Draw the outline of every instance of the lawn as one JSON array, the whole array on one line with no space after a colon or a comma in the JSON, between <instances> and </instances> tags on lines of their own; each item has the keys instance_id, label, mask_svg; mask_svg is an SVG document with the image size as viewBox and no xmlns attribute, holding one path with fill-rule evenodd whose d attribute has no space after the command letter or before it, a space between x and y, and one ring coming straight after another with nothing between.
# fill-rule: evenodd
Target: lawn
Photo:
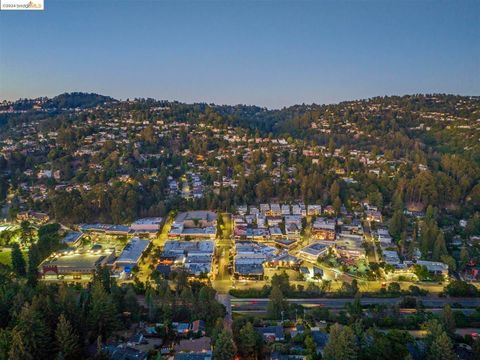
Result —
<instances>
[{"instance_id":1,"label":"lawn","mask_svg":"<svg viewBox=\"0 0 480 360\"><path fill-rule=\"evenodd\" d=\"M11 266L11 249L9 248L0 248L0 264ZM22 253L26 263L27 263L28 259L28 252L26 251L22 251Z\"/></svg>"},{"instance_id":2,"label":"lawn","mask_svg":"<svg viewBox=\"0 0 480 360\"><path fill-rule=\"evenodd\" d=\"M11 266L11 249L9 248L2 248L0 251L0 264L5 264L3 265Z\"/></svg>"}]
</instances>

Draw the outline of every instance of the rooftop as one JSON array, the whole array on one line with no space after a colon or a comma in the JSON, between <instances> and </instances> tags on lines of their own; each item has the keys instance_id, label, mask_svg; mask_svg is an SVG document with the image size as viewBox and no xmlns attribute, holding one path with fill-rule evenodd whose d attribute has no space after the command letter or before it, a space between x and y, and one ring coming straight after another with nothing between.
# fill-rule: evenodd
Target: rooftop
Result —
<instances>
[{"instance_id":1,"label":"rooftop","mask_svg":"<svg viewBox=\"0 0 480 360\"><path fill-rule=\"evenodd\" d=\"M81 232L68 232L61 241L63 243L68 245L77 242L83 235L83 233Z\"/></svg>"},{"instance_id":2,"label":"rooftop","mask_svg":"<svg viewBox=\"0 0 480 360\"><path fill-rule=\"evenodd\" d=\"M150 218L145 218L139 219L132 223L132 225L159 225L163 222L163 218L161 217L152 217Z\"/></svg>"},{"instance_id":3,"label":"rooftop","mask_svg":"<svg viewBox=\"0 0 480 360\"><path fill-rule=\"evenodd\" d=\"M204 352L211 351L211 339L208 337L200 337L202 338L194 339L190 339L180 340L180 343L175 346L175 351L178 352Z\"/></svg>"},{"instance_id":4,"label":"rooftop","mask_svg":"<svg viewBox=\"0 0 480 360\"><path fill-rule=\"evenodd\" d=\"M66 269L70 268L83 269L95 269L97 265L113 252L113 250L99 254L85 253L80 253L57 256L49 258L42 262L40 266L55 266L61 270L61 268Z\"/></svg>"},{"instance_id":5,"label":"rooftop","mask_svg":"<svg viewBox=\"0 0 480 360\"><path fill-rule=\"evenodd\" d=\"M115 262L120 263L137 263L140 259L143 253L149 245L151 241L147 240L138 238L132 238L128 244L125 247L120 255Z\"/></svg>"},{"instance_id":6,"label":"rooftop","mask_svg":"<svg viewBox=\"0 0 480 360\"><path fill-rule=\"evenodd\" d=\"M324 251L329 247L329 245L317 242L309 245L300 250L301 251L315 256L320 254Z\"/></svg>"},{"instance_id":7,"label":"rooftop","mask_svg":"<svg viewBox=\"0 0 480 360\"><path fill-rule=\"evenodd\" d=\"M200 252L213 253L214 249L214 245L213 241L209 240L193 241L177 241L167 241L164 246L164 253L183 251L190 252L188 253L195 252Z\"/></svg>"},{"instance_id":8,"label":"rooftop","mask_svg":"<svg viewBox=\"0 0 480 360\"><path fill-rule=\"evenodd\" d=\"M189 220L202 220L211 221L216 220L217 216L218 215L214 212L210 211L202 211L198 210L200 211L191 211L185 212L178 214L175 220L175 222L179 222Z\"/></svg>"}]
</instances>

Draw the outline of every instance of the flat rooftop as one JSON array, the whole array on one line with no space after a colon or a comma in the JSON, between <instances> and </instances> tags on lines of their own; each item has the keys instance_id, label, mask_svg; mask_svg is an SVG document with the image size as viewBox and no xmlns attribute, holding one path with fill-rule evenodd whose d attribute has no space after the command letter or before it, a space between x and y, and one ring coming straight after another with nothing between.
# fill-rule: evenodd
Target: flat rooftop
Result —
<instances>
[{"instance_id":1,"label":"flat rooftop","mask_svg":"<svg viewBox=\"0 0 480 360\"><path fill-rule=\"evenodd\" d=\"M254 263L252 264L235 264L235 271L237 274L246 275L263 275L264 270L262 264Z\"/></svg>"},{"instance_id":2,"label":"flat rooftop","mask_svg":"<svg viewBox=\"0 0 480 360\"><path fill-rule=\"evenodd\" d=\"M163 218L161 217L152 217L150 218L145 218L139 219L132 223L132 225L159 225L163 222Z\"/></svg>"},{"instance_id":3,"label":"flat rooftop","mask_svg":"<svg viewBox=\"0 0 480 360\"><path fill-rule=\"evenodd\" d=\"M124 225L120 225L104 224L96 223L98 224L83 224L80 226L80 230L86 232L86 231L101 232L114 232L127 233L130 231L130 227Z\"/></svg>"},{"instance_id":4,"label":"flat rooftop","mask_svg":"<svg viewBox=\"0 0 480 360\"><path fill-rule=\"evenodd\" d=\"M133 238L125 247L120 255L115 262L126 263L137 263L140 259L143 253L150 243L150 241L148 240L137 238Z\"/></svg>"},{"instance_id":5,"label":"flat rooftop","mask_svg":"<svg viewBox=\"0 0 480 360\"><path fill-rule=\"evenodd\" d=\"M63 243L68 245L69 244L74 243L80 239L83 235L83 233L81 232L68 232L63 238L61 241Z\"/></svg>"},{"instance_id":6,"label":"flat rooftop","mask_svg":"<svg viewBox=\"0 0 480 360\"><path fill-rule=\"evenodd\" d=\"M300 250L302 252L313 255L317 255L321 253L327 248L329 247L329 245L321 243L314 243L305 247Z\"/></svg>"},{"instance_id":7,"label":"flat rooftop","mask_svg":"<svg viewBox=\"0 0 480 360\"><path fill-rule=\"evenodd\" d=\"M78 268L87 269L95 269L97 265L101 262L108 256L112 253L112 251L99 254L84 253L63 255L49 259L42 262L40 266L57 266L58 270L64 269L73 268L80 269Z\"/></svg>"},{"instance_id":8,"label":"flat rooftop","mask_svg":"<svg viewBox=\"0 0 480 360\"><path fill-rule=\"evenodd\" d=\"M180 251L195 252L204 252L213 253L214 249L214 242L210 240L190 241L178 241L172 240L174 241L167 241L164 246L164 254L173 251L177 251L182 250Z\"/></svg>"},{"instance_id":9,"label":"flat rooftop","mask_svg":"<svg viewBox=\"0 0 480 360\"><path fill-rule=\"evenodd\" d=\"M177 215L175 222L180 222L188 220L201 220L212 221L216 219L218 215L214 212L210 211L187 211L189 212L184 212Z\"/></svg>"}]
</instances>

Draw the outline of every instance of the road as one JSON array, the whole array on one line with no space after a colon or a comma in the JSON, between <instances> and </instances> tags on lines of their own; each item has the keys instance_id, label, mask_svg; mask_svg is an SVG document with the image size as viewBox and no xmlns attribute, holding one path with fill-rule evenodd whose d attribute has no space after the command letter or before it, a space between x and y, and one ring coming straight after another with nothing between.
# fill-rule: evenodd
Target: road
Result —
<instances>
[{"instance_id":1,"label":"road","mask_svg":"<svg viewBox=\"0 0 480 360\"><path fill-rule=\"evenodd\" d=\"M221 294L217 293L216 297L217 301L224 305L226 309L226 314L224 319L224 323L225 327L231 331L232 321L232 315L231 296L228 294Z\"/></svg>"},{"instance_id":2,"label":"road","mask_svg":"<svg viewBox=\"0 0 480 360\"><path fill-rule=\"evenodd\" d=\"M139 265L139 271L136 276L140 281L147 283L149 279L152 269L150 269L150 265L155 266L158 260L154 254L154 249L157 248L163 248L163 247L168 239L168 234L171 228L174 218L170 213L163 226L161 232L156 237L152 239L151 251L149 252L148 256L143 259L142 260ZM131 278L130 280L124 281L123 280L120 282L132 282Z\"/></svg>"},{"instance_id":3,"label":"road","mask_svg":"<svg viewBox=\"0 0 480 360\"><path fill-rule=\"evenodd\" d=\"M480 298L449 298L427 297L421 297L419 298L427 308L441 308L447 304L459 304L466 308L474 308L480 306ZM287 299L288 302L292 304L297 304L306 307L326 307L332 309L339 309L344 308L346 304L354 300L351 298L317 298L315 299ZM250 311L252 310L265 311L268 303L269 299L252 298L248 299L231 298L232 311L237 312ZM391 306L399 303L403 299L399 297L397 298L361 298L361 305L389 305Z\"/></svg>"},{"instance_id":4,"label":"road","mask_svg":"<svg viewBox=\"0 0 480 360\"><path fill-rule=\"evenodd\" d=\"M363 228L364 230L365 240L368 244L370 248L367 251L367 257L369 262L372 263L378 263L379 261L379 256L375 242L374 238L372 235L371 225L369 221L365 221L364 224Z\"/></svg>"}]
</instances>

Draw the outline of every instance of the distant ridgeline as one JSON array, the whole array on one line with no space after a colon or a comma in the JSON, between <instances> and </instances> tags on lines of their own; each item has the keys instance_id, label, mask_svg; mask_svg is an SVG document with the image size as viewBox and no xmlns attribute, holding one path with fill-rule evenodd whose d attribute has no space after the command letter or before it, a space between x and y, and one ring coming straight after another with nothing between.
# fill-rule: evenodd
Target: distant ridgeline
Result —
<instances>
[{"instance_id":1,"label":"distant ridgeline","mask_svg":"<svg viewBox=\"0 0 480 360\"><path fill-rule=\"evenodd\" d=\"M91 108L111 102L117 101L110 97L93 93L74 92L57 95L53 98L21 99L11 103L0 103L0 126L7 124L8 120L12 118L12 114L20 115L20 119L26 119L25 114L28 114L29 120L39 120L47 118L53 114L68 109L82 109ZM15 111L15 113L9 111Z\"/></svg>"},{"instance_id":2,"label":"distant ridgeline","mask_svg":"<svg viewBox=\"0 0 480 360\"><path fill-rule=\"evenodd\" d=\"M165 215L169 210L214 209L228 210L245 203L267 202L273 199L289 202L299 200L314 204L346 206L349 210L366 200L390 216L395 205L417 212L430 206L455 212L455 217L469 219L480 209L480 97L437 94L381 97L329 105L303 104L277 109L248 105L189 104L151 99L129 99L121 101L97 94L71 93L53 97L0 103L0 122L6 123L0 132L0 170L15 189L27 192L40 210L54 215L56 219L67 223L98 221L120 223L148 215Z\"/></svg>"},{"instance_id":3,"label":"distant ridgeline","mask_svg":"<svg viewBox=\"0 0 480 360\"><path fill-rule=\"evenodd\" d=\"M15 110L31 110L36 108L39 109L58 109L81 108L85 108L94 107L98 105L101 105L107 102L116 101L113 98L93 93L74 92L70 93L64 93L49 99L50 98L25 99L21 99L10 105ZM2 106L1 110L5 110L5 106Z\"/></svg>"}]
</instances>

